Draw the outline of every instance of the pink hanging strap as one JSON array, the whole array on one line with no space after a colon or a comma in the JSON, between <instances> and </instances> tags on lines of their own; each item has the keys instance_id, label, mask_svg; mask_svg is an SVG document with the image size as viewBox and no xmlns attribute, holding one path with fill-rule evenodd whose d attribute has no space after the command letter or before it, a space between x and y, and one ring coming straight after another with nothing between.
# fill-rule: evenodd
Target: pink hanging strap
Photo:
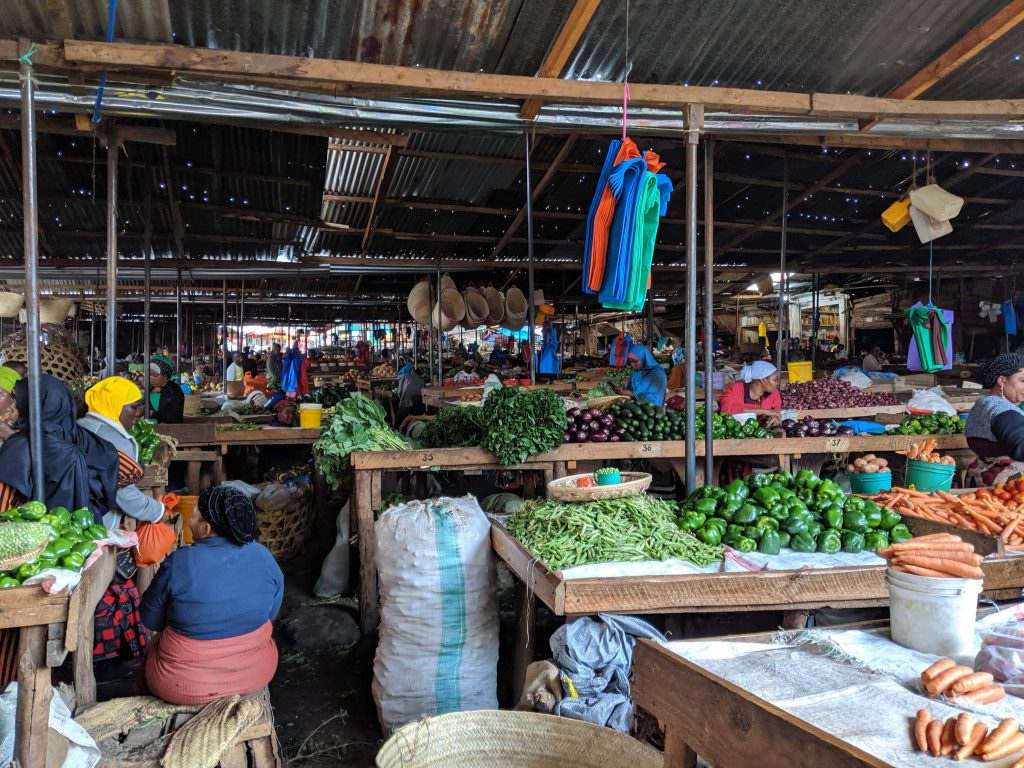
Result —
<instances>
[{"instance_id":1,"label":"pink hanging strap","mask_svg":"<svg viewBox=\"0 0 1024 768\"><path fill-rule=\"evenodd\" d=\"M628 80L624 81L623 96L622 121L622 141L625 142L627 138L627 123L628 117L629 89Z\"/></svg>"}]
</instances>

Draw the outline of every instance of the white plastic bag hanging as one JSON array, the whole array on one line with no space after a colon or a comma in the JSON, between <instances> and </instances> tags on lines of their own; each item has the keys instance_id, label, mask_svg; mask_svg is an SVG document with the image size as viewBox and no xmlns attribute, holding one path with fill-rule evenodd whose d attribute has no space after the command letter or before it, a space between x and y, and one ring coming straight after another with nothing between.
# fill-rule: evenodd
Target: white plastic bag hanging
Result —
<instances>
[{"instance_id":1,"label":"white plastic bag hanging","mask_svg":"<svg viewBox=\"0 0 1024 768\"><path fill-rule=\"evenodd\" d=\"M934 183L923 187L911 190L910 197L912 205L931 218L939 222L948 221L954 218L959 214L964 203L964 199L948 192Z\"/></svg>"},{"instance_id":2,"label":"white plastic bag hanging","mask_svg":"<svg viewBox=\"0 0 1024 768\"><path fill-rule=\"evenodd\" d=\"M954 230L948 220L938 221L932 218L912 204L910 210L910 215L916 232L922 245L949 234Z\"/></svg>"}]
</instances>

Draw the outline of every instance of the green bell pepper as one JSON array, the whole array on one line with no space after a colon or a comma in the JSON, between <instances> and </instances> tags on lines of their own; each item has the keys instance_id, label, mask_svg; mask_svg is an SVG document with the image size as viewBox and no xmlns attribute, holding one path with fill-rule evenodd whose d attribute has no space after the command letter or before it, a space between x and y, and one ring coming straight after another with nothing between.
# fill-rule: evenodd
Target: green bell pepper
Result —
<instances>
[{"instance_id":1,"label":"green bell pepper","mask_svg":"<svg viewBox=\"0 0 1024 768\"><path fill-rule=\"evenodd\" d=\"M733 481L725 487L726 494L726 498L732 501L734 500L742 502L746 500L749 496L750 492L747 486L741 478Z\"/></svg>"},{"instance_id":2,"label":"green bell pepper","mask_svg":"<svg viewBox=\"0 0 1024 768\"><path fill-rule=\"evenodd\" d=\"M831 528L820 533L816 539L817 551L822 553L833 554L839 552L842 547L842 538L839 532Z\"/></svg>"},{"instance_id":3,"label":"green bell pepper","mask_svg":"<svg viewBox=\"0 0 1024 768\"><path fill-rule=\"evenodd\" d=\"M63 558L60 562L61 567L69 570L76 571L81 570L85 561L85 557L79 553L73 552Z\"/></svg>"},{"instance_id":4,"label":"green bell pepper","mask_svg":"<svg viewBox=\"0 0 1024 768\"><path fill-rule=\"evenodd\" d=\"M736 511L742 507L744 502L736 500L727 500L720 503L717 511L714 515L731 522Z\"/></svg>"},{"instance_id":5,"label":"green bell pepper","mask_svg":"<svg viewBox=\"0 0 1024 768\"><path fill-rule=\"evenodd\" d=\"M887 531L891 530L893 527L900 524L902 519L899 513L887 507L883 507L881 510L881 521L878 527L880 530Z\"/></svg>"},{"instance_id":6,"label":"green bell pepper","mask_svg":"<svg viewBox=\"0 0 1024 768\"><path fill-rule=\"evenodd\" d=\"M801 488L797 493L797 498L806 504L810 504L814 502L814 494L813 490L806 488Z\"/></svg>"},{"instance_id":7,"label":"green bell pepper","mask_svg":"<svg viewBox=\"0 0 1024 768\"><path fill-rule=\"evenodd\" d=\"M758 544L758 552L768 555L778 555L781 548L781 544L778 532L769 530L765 531Z\"/></svg>"},{"instance_id":8,"label":"green bell pepper","mask_svg":"<svg viewBox=\"0 0 1024 768\"><path fill-rule=\"evenodd\" d=\"M882 510L876 504L873 509L869 508L864 509L864 513L868 527L874 529L879 528L882 520Z\"/></svg>"},{"instance_id":9,"label":"green bell pepper","mask_svg":"<svg viewBox=\"0 0 1024 768\"><path fill-rule=\"evenodd\" d=\"M822 482L817 475L809 470L799 470L795 477L795 485L800 488L814 491Z\"/></svg>"},{"instance_id":10,"label":"green bell pepper","mask_svg":"<svg viewBox=\"0 0 1024 768\"><path fill-rule=\"evenodd\" d=\"M770 484L772 480L772 477L770 473L752 473L746 477L746 483L750 489L760 489Z\"/></svg>"},{"instance_id":11,"label":"green bell pepper","mask_svg":"<svg viewBox=\"0 0 1024 768\"><path fill-rule=\"evenodd\" d=\"M874 531L865 536L865 548L871 551L876 551L885 547L889 546L889 539L886 533L878 531Z\"/></svg>"},{"instance_id":12,"label":"green bell pepper","mask_svg":"<svg viewBox=\"0 0 1024 768\"><path fill-rule=\"evenodd\" d=\"M771 517L780 522L788 518L790 514L790 508L781 503L778 503L769 508L768 513Z\"/></svg>"},{"instance_id":13,"label":"green bell pepper","mask_svg":"<svg viewBox=\"0 0 1024 768\"><path fill-rule=\"evenodd\" d=\"M913 535L904 523L899 523L891 528L888 533L889 537L891 543L897 543L908 540L913 538Z\"/></svg>"},{"instance_id":14,"label":"green bell pepper","mask_svg":"<svg viewBox=\"0 0 1024 768\"><path fill-rule=\"evenodd\" d=\"M695 531L704 525L708 517L702 512L692 510L685 513L682 519L684 523L684 528L689 531Z\"/></svg>"},{"instance_id":15,"label":"green bell pepper","mask_svg":"<svg viewBox=\"0 0 1024 768\"><path fill-rule=\"evenodd\" d=\"M27 521L39 521L47 514L47 508L43 503L38 501L28 501L18 507L15 511L19 514L21 518Z\"/></svg>"},{"instance_id":16,"label":"green bell pepper","mask_svg":"<svg viewBox=\"0 0 1024 768\"><path fill-rule=\"evenodd\" d=\"M59 538L47 545L44 553L51 555L58 559L67 555L73 549L74 542L66 538Z\"/></svg>"},{"instance_id":17,"label":"green bell pepper","mask_svg":"<svg viewBox=\"0 0 1024 768\"><path fill-rule=\"evenodd\" d=\"M741 537L730 545L735 549L743 553L749 553L755 551L758 547L758 543L753 539L746 537Z\"/></svg>"},{"instance_id":18,"label":"green bell pepper","mask_svg":"<svg viewBox=\"0 0 1024 768\"><path fill-rule=\"evenodd\" d=\"M704 524L696 533L697 538L706 544L713 546L717 546L721 543L723 534L718 527L710 524Z\"/></svg>"},{"instance_id":19,"label":"green bell pepper","mask_svg":"<svg viewBox=\"0 0 1024 768\"><path fill-rule=\"evenodd\" d=\"M71 524L72 516L70 512L64 507L56 507L50 511L44 519L51 523L58 531L62 531Z\"/></svg>"},{"instance_id":20,"label":"green bell pepper","mask_svg":"<svg viewBox=\"0 0 1024 768\"><path fill-rule=\"evenodd\" d=\"M849 530L843 532L842 537L842 551L849 553L858 553L864 550L865 542L864 536L862 533Z\"/></svg>"},{"instance_id":21,"label":"green bell pepper","mask_svg":"<svg viewBox=\"0 0 1024 768\"><path fill-rule=\"evenodd\" d=\"M95 523L92 512L87 508L83 507L75 510L72 514L72 522L82 528L87 528L91 526Z\"/></svg>"},{"instance_id":22,"label":"green bell pepper","mask_svg":"<svg viewBox=\"0 0 1024 768\"><path fill-rule=\"evenodd\" d=\"M755 527L761 530L779 530L780 524L778 520L768 515L760 516L755 524Z\"/></svg>"},{"instance_id":23,"label":"green bell pepper","mask_svg":"<svg viewBox=\"0 0 1024 768\"><path fill-rule=\"evenodd\" d=\"M800 517L795 516L791 516L788 520L783 523L782 528L792 536L796 536L807 532L809 526L807 522Z\"/></svg>"},{"instance_id":24,"label":"green bell pepper","mask_svg":"<svg viewBox=\"0 0 1024 768\"><path fill-rule=\"evenodd\" d=\"M822 516L826 525L829 529L842 530L844 519L844 514L843 507L837 504L830 504L824 511Z\"/></svg>"},{"instance_id":25,"label":"green bell pepper","mask_svg":"<svg viewBox=\"0 0 1024 768\"><path fill-rule=\"evenodd\" d=\"M733 522L737 524L749 525L755 522L761 514L761 510L753 504L747 503L737 510L733 517Z\"/></svg>"},{"instance_id":26,"label":"green bell pepper","mask_svg":"<svg viewBox=\"0 0 1024 768\"><path fill-rule=\"evenodd\" d=\"M712 485L706 485L698 493L701 498L719 499L725 497L725 490L718 486Z\"/></svg>"},{"instance_id":27,"label":"green bell pepper","mask_svg":"<svg viewBox=\"0 0 1024 768\"><path fill-rule=\"evenodd\" d=\"M712 517L707 519L705 526L711 526L717 528L723 536L729 524L730 523L719 517Z\"/></svg>"},{"instance_id":28,"label":"green bell pepper","mask_svg":"<svg viewBox=\"0 0 1024 768\"><path fill-rule=\"evenodd\" d=\"M718 504L717 500L706 498L699 499L693 506L691 510L702 514L706 517L713 516L716 514L718 508Z\"/></svg>"},{"instance_id":29,"label":"green bell pepper","mask_svg":"<svg viewBox=\"0 0 1024 768\"><path fill-rule=\"evenodd\" d=\"M743 533L744 537L752 538L759 541L765 531L765 530L752 525L744 526Z\"/></svg>"},{"instance_id":30,"label":"green bell pepper","mask_svg":"<svg viewBox=\"0 0 1024 768\"><path fill-rule=\"evenodd\" d=\"M781 499L779 492L770 486L765 486L757 489L753 495L754 500L761 506L765 508L770 508L775 504L779 503Z\"/></svg>"},{"instance_id":31,"label":"green bell pepper","mask_svg":"<svg viewBox=\"0 0 1024 768\"><path fill-rule=\"evenodd\" d=\"M857 512L849 511L844 513L843 526L845 530L851 531L862 534L868 531L869 527L866 515L862 512Z\"/></svg>"},{"instance_id":32,"label":"green bell pepper","mask_svg":"<svg viewBox=\"0 0 1024 768\"><path fill-rule=\"evenodd\" d=\"M814 539L808 536L806 531L792 536L790 543L790 548L797 552L806 553L814 553L817 549L817 544Z\"/></svg>"},{"instance_id":33,"label":"green bell pepper","mask_svg":"<svg viewBox=\"0 0 1024 768\"><path fill-rule=\"evenodd\" d=\"M844 509L850 511L863 511L865 507L865 499L858 496L851 496L846 499L844 506Z\"/></svg>"},{"instance_id":34,"label":"green bell pepper","mask_svg":"<svg viewBox=\"0 0 1024 768\"><path fill-rule=\"evenodd\" d=\"M790 534L785 531L781 530L777 532L779 537L781 547L790 547L791 538Z\"/></svg>"},{"instance_id":35,"label":"green bell pepper","mask_svg":"<svg viewBox=\"0 0 1024 768\"><path fill-rule=\"evenodd\" d=\"M789 471L782 470L782 471L775 473L776 480L780 483L786 486L792 486L794 477Z\"/></svg>"},{"instance_id":36,"label":"green bell pepper","mask_svg":"<svg viewBox=\"0 0 1024 768\"><path fill-rule=\"evenodd\" d=\"M815 491L817 498L842 499L845 495L841 488L833 481L829 479L821 480Z\"/></svg>"},{"instance_id":37,"label":"green bell pepper","mask_svg":"<svg viewBox=\"0 0 1024 768\"><path fill-rule=\"evenodd\" d=\"M19 580L23 581L37 574L40 570L40 565L38 559L37 560L24 564L18 567L15 572L16 575Z\"/></svg>"},{"instance_id":38,"label":"green bell pepper","mask_svg":"<svg viewBox=\"0 0 1024 768\"><path fill-rule=\"evenodd\" d=\"M825 529L820 522L815 521L808 524L807 534L811 537L817 539L818 535Z\"/></svg>"},{"instance_id":39,"label":"green bell pepper","mask_svg":"<svg viewBox=\"0 0 1024 768\"><path fill-rule=\"evenodd\" d=\"M9 576L5 576L0 579L0 590L15 588L21 586L19 581L15 578Z\"/></svg>"}]
</instances>

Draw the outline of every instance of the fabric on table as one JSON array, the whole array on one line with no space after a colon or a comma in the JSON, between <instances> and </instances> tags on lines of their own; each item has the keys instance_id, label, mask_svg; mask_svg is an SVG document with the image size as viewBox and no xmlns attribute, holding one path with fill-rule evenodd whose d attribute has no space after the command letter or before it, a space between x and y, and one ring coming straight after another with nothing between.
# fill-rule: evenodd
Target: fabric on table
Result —
<instances>
[{"instance_id":1,"label":"fabric on table","mask_svg":"<svg viewBox=\"0 0 1024 768\"><path fill-rule=\"evenodd\" d=\"M141 630L141 621L139 613L140 596L133 580L128 578L123 584L111 583L97 607L94 617L95 639L93 658L99 660L119 658L127 653L133 658L142 655L146 645L145 635Z\"/></svg>"},{"instance_id":2,"label":"fabric on table","mask_svg":"<svg viewBox=\"0 0 1024 768\"><path fill-rule=\"evenodd\" d=\"M272 625L269 620L251 632L239 636L216 640L199 640L182 635L167 627L151 643L145 658L145 683L151 693L166 701L176 704L202 704L231 695L250 695L258 692L270 682L276 672L279 653L272 637Z\"/></svg>"},{"instance_id":3,"label":"fabric on table","mask_svg":"<svg viewBox=\"0 0 1024 768\"><path fill-rule=\"evenodd\" d=\"M638 208L644 177L647 172L646 161L641 157L624 161L616 166L609 178L609 185L615 197L614 213L609 235L604 277L598 296L600 303L606 306L621 305L625 300L634 259L634 242Z\"/></svg>"},{"instance_id":4,"label":"fabric on table","mask_svg":"<svg viewBox=\"0 0 1024 768\"><path fill-rule=\"evenodd\" d=\"M562 674L563 698L555 707L554 714L613 728L624 733L630 732L634 707L630 695L630 681L633 648L638 637L665 643L665 637L648 623L633 617L598 614L598 620L586 617L560 627L551 637L552 660Z\"/></svg>"}]
</instances>

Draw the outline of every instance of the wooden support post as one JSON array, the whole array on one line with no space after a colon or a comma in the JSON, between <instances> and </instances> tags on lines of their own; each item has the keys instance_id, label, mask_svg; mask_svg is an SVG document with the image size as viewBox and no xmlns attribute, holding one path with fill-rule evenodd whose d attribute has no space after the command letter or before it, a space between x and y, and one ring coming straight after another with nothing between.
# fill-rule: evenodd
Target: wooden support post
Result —
<instances>
[{"instance_id":1,"label":"wooden support post","mask_svg":"<svg viewBox=\"0 0 1024 768\"><path fill-rule=\"evenodd\" d=\"M378 623L377 586L377 573L375 564L372 500L373 471L356 470L354 474L354 484L353 511L355 515L355 530L358 536L359 559L360 563L359 594L360 628L364 634L374 631Z\"/></svg>"},{"instance_id":2,"label":"wooden support post","mask_svg":"<svg viewBox=\"0 0 1024 768\"><path fill-rule=\"evenodd\" d=\"M513 650L513 677L512 682L513 700L518 702L524 690L527 667L533 662L536 639L536 612L537 602L536 597L525 583L517 579L516 584L516 623L515 646Z\"/></svg>"},{"instance_id":3,"label":"wooden support post","mask_svg":"<svg viewBox=\"0 0 1024 768\"><path fill-rule=\"evenodd\" d=\"M664 768L696 768L697 762L697 755L682 739L673 726L666 726L665 731Z\"/></svg>"},{"instance_id":4,"label":"wooden support post","mask_svg":"<svg viewBox=\"0 0 1024 768\"><path fill-rule=\"evenodd\" d=\"M19 642L18 685L15 756L15 763L18 768L45 768L46 760L49 707L52 696L51 671L45 663L47 629L45 625L21 628Z\"/></svg>"},{"instance_id":5,"label":"wooden support post","mask_svg":"<svg viewBox=\"0 0 1024 768\"><path fill-rule=\"evenodd\" d=\"M782 618L782 628L788 630L806 629L808 620L811 611L803 610L796 610L794 611L784 611Z\"/></svg>"}]
</instances>

